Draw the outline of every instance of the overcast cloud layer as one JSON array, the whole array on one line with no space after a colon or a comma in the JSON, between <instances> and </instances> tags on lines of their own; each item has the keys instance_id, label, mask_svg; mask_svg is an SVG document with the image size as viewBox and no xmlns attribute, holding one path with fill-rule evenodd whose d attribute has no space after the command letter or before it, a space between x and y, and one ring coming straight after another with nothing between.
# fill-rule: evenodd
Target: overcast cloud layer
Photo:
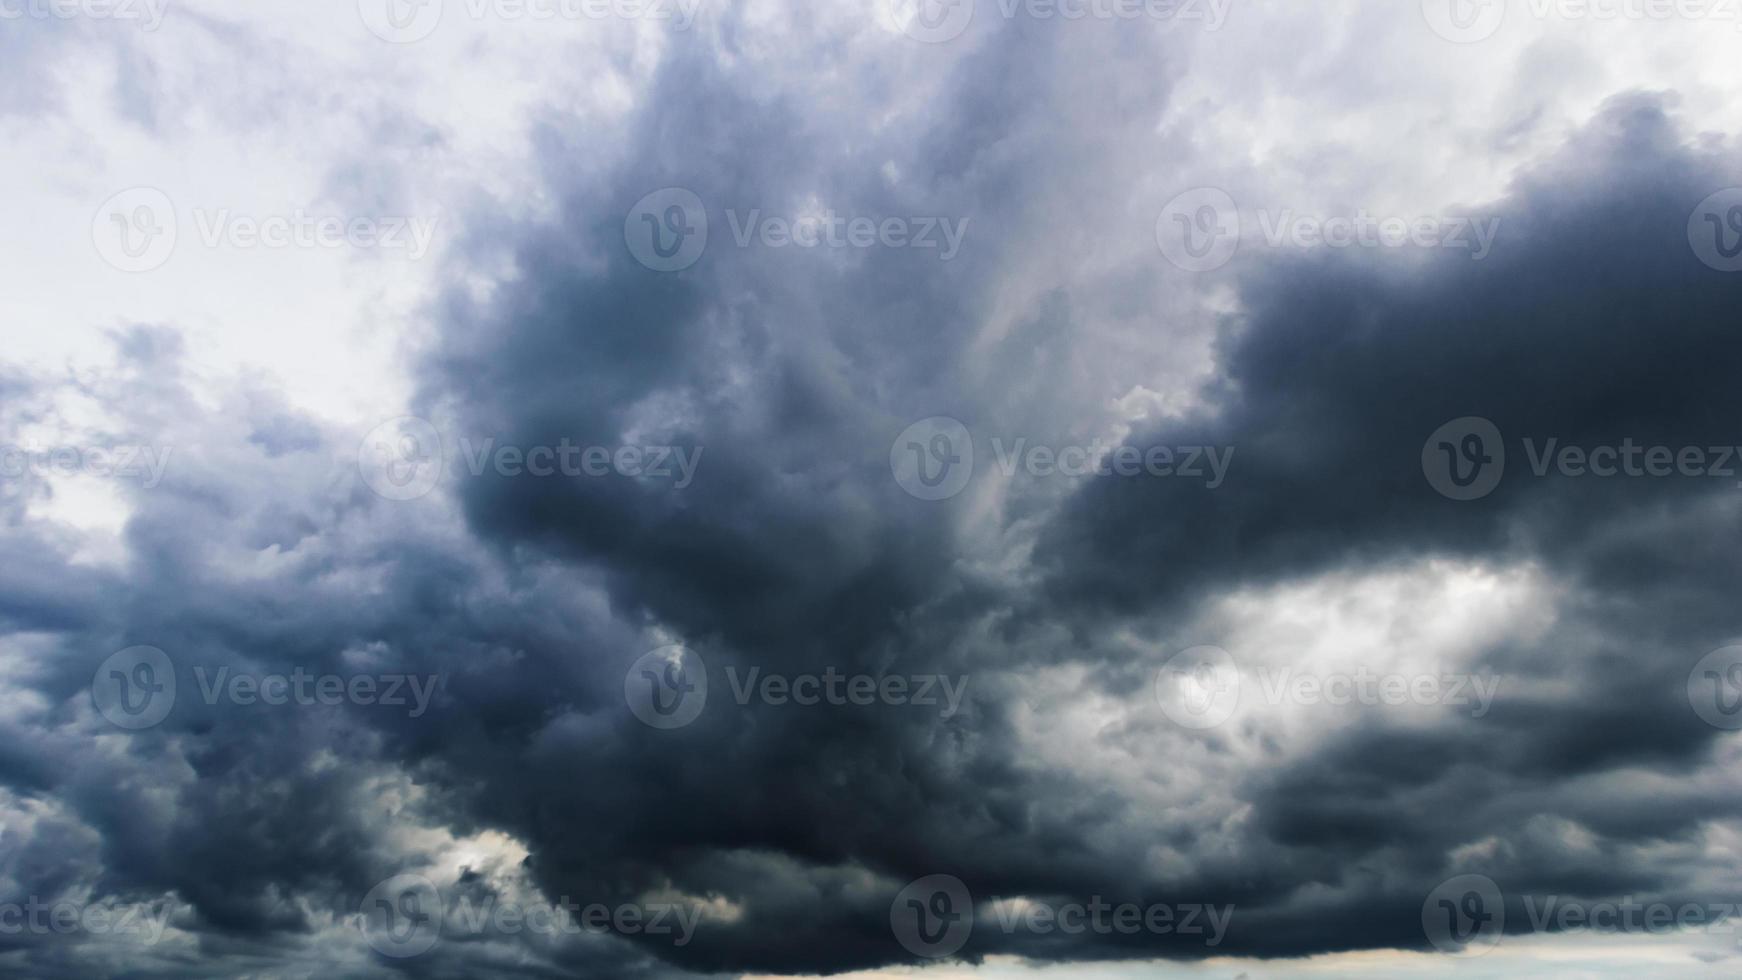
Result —
<instances>
[{"instance_id":1,"label":"overcast cloud layer","mask_svg":"<svg viewBox=\"0 0 1742 980\"><path fill-rule=\"evenodd\" d=\"M0 168L11 212L0 237L0 975L27 977L496 977L1031 976L1732 976L1742 961L1742 562L1741 109L1733 73L1742 20L1718 5L1423 4L864 2L481 3L0 0Z\"/></svg>"}]
</instances>

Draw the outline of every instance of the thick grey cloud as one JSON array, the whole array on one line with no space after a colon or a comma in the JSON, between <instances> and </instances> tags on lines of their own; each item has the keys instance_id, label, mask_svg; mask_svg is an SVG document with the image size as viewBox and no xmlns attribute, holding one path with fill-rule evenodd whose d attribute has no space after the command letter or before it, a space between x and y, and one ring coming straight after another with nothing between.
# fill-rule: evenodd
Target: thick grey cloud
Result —
<instances>
[{"instance_id":1,"label":"thick grey cloud","mask_svg":"<svg viewBox=\"0 0 1742 980\"><path fill-rule=\"evenodd\" d=\"M1493 667L1520 678L1563 677L1573 692L1505 699L1485 723L1403 735L1376 724L1249 777L1237 795L1257 808L1247 859L1163 879L1132 873L1120 852L1095 848L1093 827L1132 843L1145 831L1141 815L1073 774L1025 772L1001 705L984 703L954 722L768 711L711 717L670 744L641 747L631 768L662 774L605 814L578 800L610 840L612 862L650 861L687 888L720 889L750 910L731 937L684 952L698 966L819 971L886 962L878 903L792 910L734 877L691 877L713 851L772 850L824 867L863 866L898 882L942 868L1001 895L1186 894L1249 910L1230 947L1262 955L1421 944L1418 897L1451 872L1450 851L1533 816L1562 814L1597 832L1682 840L1734 805L1733 789L1692 790L1684 808L1614 820L1558 783L1637 764L1693 771L1717 734L1686 709L1684 685L1693 658L1722 639L1732 565L1712 534L1735 523L1728 488L1711 479L1616 483L1531 478L1515 449L1512 479L1488 501L1462 505L1435 494L1421 474L1421 444L1445 420L1479 413L1507 432L1583 445L1631 437L1644 444L1719 446L1732 442L1725 315L1737 287L1697 261L1686 245L1686 218L1700 198L1732 180L1713 151L1689 146L1655 99L1620 100L1489 210L1503 219L1503 244L1490 260L1395 261L1337 254L1277 259L1246 272L1201 418L1149 436L1158 444L1235 445L1241 468L1226 488L1107 480L1086 487L1044 523L1035 564L1047 574L1033 594L965 574L931 523L961 517L959 508L917 509L890 492L875 510L859 503L880 482L889 431L864 422L904 401L927 411L931 377L845 389L830 365L861 356L873 375L923 349L926 362L971 388L974 370L946 320L925 340L867 330L888 297L842 302L827 323L782 316L803 297L730 309L728 279L756 297L852 288L803 278L776 259L719 253L672 283L617 258L595 279L560 271L563 250L536 245L530 267L555 254L557 269L530 277L546 295L461 317L462 359L442 362L440 393L464 383L459 401L531 445L571 431L609 439L612 408L658 395L706 407L674 438L705 444L718 462L694 495L681 497L624 483L568 488L510 479L472 487L467 504L475 526L600 566L619 602L718 641L710 662L898 668L918 657L933 669L986 669L1000 654L956 651L976 618L1014 611L1028 625L1081 621L1088 648L1040 655L1095 663L1095 636L1148 609L1176 617L1218 589L1429 556L1543 564L1582 597L1544 647L1486 651ZM1522 855L1486 870L1526 887L1676 893L1677 875L1614 861L1569 877ZM968 949L1052 957L1132 955L1141 942L1030 942L993 935ZM718 160L701 125L677 127L675 157ZM1671 623L1614 608L1656 594L1680 610ZM595 840L552 840L564 866L587 867ZM646 183L696 182L712 201L754 195L676 172ZM1309 884L1338 890L1329 908L1292 908L1290 896ZM732 369L763 382L722 399L713 373ZM1055 793L1094 803L1037 815L1034 803ZM819 362L794 363L789 346L836 348ZM974 268L957 267L951 295L974 295ZM558 834L504 808L530 840ZM1353 871L1369 860L1392 869L1378 886ZM546 808L552 804L543 780L513 780ZM1657 535L1621 534L1648 513ZM902 299L925 294L925 275L908 280ZM756 332L790 344L723 341ZM1031 173L1057 164L1038 150ZM816 481L837 468L854 481Z\"/></svg>"}]
</instances>

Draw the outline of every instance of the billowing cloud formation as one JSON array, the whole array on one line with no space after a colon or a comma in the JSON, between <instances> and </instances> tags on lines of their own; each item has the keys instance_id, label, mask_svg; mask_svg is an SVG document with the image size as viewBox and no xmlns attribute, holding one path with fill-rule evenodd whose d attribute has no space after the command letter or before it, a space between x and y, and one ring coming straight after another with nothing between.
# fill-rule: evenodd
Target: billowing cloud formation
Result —
<instances>
[{"instance_id":1,"label":"billowing cloud formation","mask_svg":"<svg viewBox=\"0 0 1742 980\"><path fill-rule=\"evenodd\" d=\"M1544 446L1700 448L1736 446L1733 311L1742 281L1699 260L1688 224L1710 194L1739 183L1732 141L1696 134L1666 95L1621 94L1472 214L1499 221L1492 251L1266 247L1261 230L1292 202L1251 198L1255 166L1226 154L1245 234L1227 266L1194 276L1155 250L1155 215L1178 191L1167 153L1210 167L1172 101L1191 35L1009 20L937 49L826 25L841 49L770 63L778 31L739 11L694 34L665 37L635 108L584 120L553 112L535 142L549 207L470 219L415 361L415 412L443 442L433 493L378 483L365 431L300 410L260 378L210 380L175 324L116 329L110 363L57 376L10 372L1 417L13 443L150 448L161 477L106 480L125 519L116 549L55 510L89 481L43 464L5 480L4 615L3 903L107 907L136 924L0 932L0 948L29 975L666 976L839 972L914 962L939 945L891 923L910 897L935 912L931 876L951 876L975 903L947 953L1063 961L1271 957L1433 946L1422 907L1448 878L1483 874L1504 890L1508 931L1532 931L1530 896L1714 905L1737 900L1736 744L1689 705L1695 662L1733 637L1737 476L1535 473ZM927 501L891 473L904 430L943 415L972 433L975 468L957 495ZM1218 460L1218 476L1056 475L1056 464L1005 465L1023 447L1124 446ZM636 259L637 203L661 188L687 189L707 215L706 248L669 272ZM1500 483L1473 501L1435 490L1436 430L1469 416L1489 420L1506 451ZM1238 701L1217 725L1169 711L1175 654L1208 645L1226 650ZM791 246L762 222L836 216L936 237L941 247ZM1287 680L1371 674L1455 683L1459 696L1337 706ZM1165 908L1172 927L1048 929L1031 909ZM533 476L530 447L607 448L578 475ZM665 696L706 676L706 702L693 719L662 723ZM132 712L168 669L177 690L161 720ZM607 910L594 929L551 928L568 902ZM1448 438L1454 469L1493 448ZM645 653L687 647L680 673ZM663 448L683 481L650 473ZM660 207L655 225L698 227ZM847 107L826 93L874 93Z\"/></svg>"}]
</instances>

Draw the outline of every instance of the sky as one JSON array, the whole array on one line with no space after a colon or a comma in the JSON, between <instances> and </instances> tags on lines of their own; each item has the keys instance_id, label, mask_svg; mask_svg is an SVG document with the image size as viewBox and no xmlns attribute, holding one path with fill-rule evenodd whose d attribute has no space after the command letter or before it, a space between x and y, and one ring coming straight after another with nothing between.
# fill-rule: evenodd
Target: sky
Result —
<instances>
[{"instance_id":1,"label":"sky","mask_svg":"<svg viewBox=\"0 0 1742 980\"><path fill-rule=\"evenodd\" d=\"M1713 0L254 0L0 0L0 182L0 871L0 977L1188 978L1733 976L1742 962L1742 563L1742 338L1742 107L1735 70L1742 7Z\"/></svg>"}]
</instances>

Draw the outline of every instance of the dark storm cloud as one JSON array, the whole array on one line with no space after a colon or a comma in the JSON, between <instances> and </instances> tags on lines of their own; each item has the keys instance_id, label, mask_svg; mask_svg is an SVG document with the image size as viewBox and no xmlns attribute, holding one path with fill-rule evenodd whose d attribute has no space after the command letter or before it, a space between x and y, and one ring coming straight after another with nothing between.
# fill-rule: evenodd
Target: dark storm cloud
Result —
<instances>
[{"instance_id":1,"label":"dark storm cloud","mask_svg":"<svg viewBox=\"0 0 1742 980\"><path fill-rule=\"evenodd\" d=\"M123 975L122 962L146 975L231 975L240 968L305 961L338 929L346 941L325 953L325 975L475 975L485 962L498 975L554 976L564 949L530 960L456 942L441 960L373 964L342 919L357 912L362 895L418 854L383 842L400 821L429 820L431 809L379 764L398 759L413 773L450 764L461 777L484 756L429 760L445 739L521 745L550 715L578 704L595 711L622 674L605 665L588 677L564 657L573 646L623 648L627 635L572 603L565 575L529 567L497 587L460 540L428 534L412 514L381 511L307 420L290 416L272 391L237 390L213 411L192 405L183 353L172 332L136 329L117 336L117 363L82 386L87 397L129 407L133 429L106 434L120 441L149 434L177 452L162 486L130 493L138 509L126 532L131 555L125 568L95 571L72 560L73 536L25 538L15 516L7 544L36 556L31 577L7 584L5 602L22 611L11 620L15 655L38 653L25 674L53 708L48 716L10 722L2 770L14 803L39 816L4 830L6 903L90 893L127 902L170 902L169 924L193 937L198 949L100 943L97 937L29 934L34 976ZM292 711L201 697L201 672L360 674L399 672L440 679L427 716L355 704ZM144 642L169 651L181 689L163 724L127 735L90 716L92 673L108 652ZM590 943L584 962L621 976L669 976L619 941ZM272 554L284 559L269 574L237 574L231 559ZM504 681L521 670L546 678L539 686ZM477 828L474 818L450 812L456 832ZM42 494L30 481L10 481L7 489ZM53 635L50 647L27 639Z\"/></svg>"},{"instance_id":2,"label":"dark storm cloud","mask_svg":"<svg viewBox=\"0 0 1742 980\"><path fill-rule=\"evenodd\" d=\"M1388 262L1334 254L1270 263L1241 279L1245 313L1227 326L1212 408L1196 426L1152 433L1138 444L1177 444L1182 434L1238 446L1242 468L1223 493L1106 480L1077 496L1049 529L1036 561L1051 570L1048 609L1068 615L1182 607L1234 585L1440 556L1546 566L1575 597L1543 644L1486 651L1490 668L1519 679L1565 682L1572 690L1504 697L1484 724L1417 732L1365 729L1250 781L1263 835L1321 866L1303 880L1344 880L1361 865L1413 870L1426 885L1457 871L1485 871L1511 889L1596 895L1647 894L1703 899L1685 867L1665 872L1626 854L1641 841L1695 841L1704 823L1735 811L1735 791L1708 781L1682 784L1678 806L1655 807L1620 774L1601 798L1589 786L1598 773L1694 773L1718 735L1687 709L1686 680L1695 659L1731 636L1738 567L1731 547L1740 519L1735 478L1600 479L1534 475L1521 441L1716 447L1735 445L1742 400L1733 381L1742 343L1730 328L1739 285L1698 261L1688 245L1687 219L1704 196L1737 180L1722 148L1688 140L1655 97L1617 98L1554 159L1522 175L1494 212L1505 224L1491 261ZM1466 415L1490 418L1507 440L1507 474L1491 497L1460 503L1436 494L1422 474L1422 444L1443 423ZM1520 829L1553 814L1600 834L1601 862L1583 854L1572 878L1517 840ZM1375 919L1372 934L1355 925L1305 931L1267 922L1259 951L1311 951L1358 943L1414 945L1406 930L1387 933ZM1460 869L1441 864L1451 849L1492 835L1518 848Z\"/></svg>"},{"instance_id":3,"label":"dark storm cloud","mask_svg":"<svg viewBox=\"0 0 1742 980\"><path fill-rule=\"evenodd\" d=\"M1063 60L1052 32L977 51L958 68L945 104L879 130L795 104L751 105L738 78L692 51L674 57L631 140L630 167L577 188L564 209L574 223L531 233L517 256L527 282L487 308L457 309L426 393L430 406L456 405L462 429L517 445L620 442L639 412L670 412L657 441L706 448L696 486L682 492L625 481L478 480L465 491L472 525L503 547L533 548L599 568L622 612L672 625L699 648L723 697L726 668L890 673L949 670L958 625L1004 601L995 587L953 561L951 512L910 499L887 476L890 441L912 418L947 411L975 420L1009 397L1007 377L974 380L972 345L1006 253L1027 227L1052 217L1026 214L1026 202L1096 148L1055 137L1034 109L1069 100L1034 79L1035 61ZM619 711L607 735L595 725L554 727L530 754L513 745L472 745L462 751L489 758L477 805L488 820L537 843L532 863L550 892L669 882L685 893L724 896L743 916L668 957L696 969L826 971L886 964L901 954L888 933L888 885L925 868L970 867L996 854L1013 868L1055 863L1025 856L1024 800L1032 780L1002 755L997 711L926 721L905 710L736 708L730 703L668 739L653 739ZM919 249L876 249L853 255L735 247L726 211L795 214L812 197L845 214L968 218L968 249L948 264ZM622 216L643 192L665 185L687 186L710 205L711 246L698 266L672 277L641 268L622 247ZM1033 828L1063 850L1078 850L1066 828ZM638 650L576 652L626 667ZM843 889L864 870L883 876L878 886ZM863 81L874 88L898 83L881 70ZM1033 349L994 354L1022 364ZM1159 86L1140 99L1160 106Z\"/></svg>"},{"instance_id":4,"label":"dark storm cloud","mask_svg":"<svg viewBox=\"0 0 1742 980\"><path fill-rule=\"evenodd\" d=\"M619 229L605 222L586 232L603 263L583 273L540 233L523 251L532 284L491 309L463 311L430 390L531 445L568 433L608 440L624 431L624 409L657 395L690 408L666 435L708 447L702 480L685 495L621 482L575 486L500 479L469 488L468 515L491 536L597 565L619 603L680 627L715 665L965 668L959 633L1000 608L1107 628L1089 617L1180 613L1219 588L1436 555L1543 564L1587 601L1548 649L1489 651L1494 667L1525 677L1561 676L1584 664L1576 694L1505 701L1482 729L1439 727L1407 737L1374 725L1249 779L1240 794L1259 808L1249 860L1173 878L1147 877L1088 837L1141 841L1142 815L1068 772L1038 778L1014 757L1005 707L979 703L957 720L756 709L712 714L671 739L572 745L502 781L489 813L534 843L534 862L551 888L606 874L668 878L684 890L727 896L746 913L674 957L703 969L834 970L891 962L882 893L820 902L783 899L834 867L864 867L896 882L948 870L989 894L1163 896L1238 903L1250 920L1220 951L1274 955L1391 945L1420 947L1419 898L1449 873L1448 852L1528 820L1517 798L1616 836L1614 864L1571 881L1520 853L1485 869L1520 886L1675 890L1676 872L1645 872L1619 855L1635 837L1682 839L1735 801L1696 789L1679 813L1608 820L1572 781L1628 764L1691 770L1715 735L1687 710L1682 686L1696 654L1721 640L1726 590L1736 571L1718 536L1736 525L1730 487L1686 479L1626 484L1533 477L1514 448L1511 476L1489 500L1459 504L1433 493L1420 470L1422 442L1446 420L1483 414L1516 439L1720 446L1736 442L1734 282L1698 263L1686 244L1686 218L1704 195L1731 182L1713 151L1691 147L1654 98L1623 98L1491 208L1504 227L1494 256L1408 262L1338 252L1260 264L1240 279L1244 314L1229 324L1202 419L1134 441L1236 445L1239 471L1224 489L1112 479L1085 488L1045 526L1035 563L1048 574L1042 594L1012 593L951 563L950 507L921 509L889 492L884 455L901 405L997 420L979 401L960 322L982 271L972 261L940 273L906 254L872 256L849 277L800 255L757 256L715 246L695 269L670 277L645 272L612 245ZM581 192L571 212L618 214L643 188L683 183L712 204L788 200L815 180L853 201L852 184L776 134L803 126L774 112L754 157L726 138L743 109L712 93L684 120L665 113L639 158L711 161L705 173L677 168ZM981 932L966 951L1066 958L1206 953L1170 937L1063 941ZM778 853L795 862L769 878L707 870L730 853ZM901 165L964 171L982 130L969 126L949 151ZM1622 596L1658 596L1680 610L1673 622L1607 607ZM926 332L880 331L894 302L931 311ZM1338 892L1325 907L1292 907L1288 896L1315 881ZM691 65L677 72L685 91L730 91ZM1369 860L1388 867L1383 886L1349 870ZM586 840L559 833L575 813L594 831ZM1036 801L1076 796L1084 807L1037 810ZM883 275L905 277L899 297L873 286ZM1035 146L1030 173L1060 163ZM1072 330L1066 298L1053 329ZM1624 534L1649 516L1656 534ZM730 368L756 383L726 386Z\"/></svg>"},{"instance_id":5,"label":"dark storm cloud","mask_svg":"<svg viewBox=\"0 0 1742 980\"><path fill-rule=\"evenodd\" d=\"M1737 288L1732 278L1700 264L1687 244L1687 219L1701 200L1737 178L1720 150L1690 148L1655 98L1618 98L1553 160L1528 171L1493 212L1503 220L1495 254L1484 262L1447 254L1423 264L1323 249L1316 258L1273 261L1241 281L1247 312L1226 328L1222 370L1206 418L1188 430L1149 434L1157 444L1177 445L1185 436L1238 446L1242 471L1223 493L1199 494L1190 486L1107 481L1078 496L1037 560L1057 566L1053 588L1060 594L1118 606L1215 588L1226 578L1294 574L1354 556L1376 561L1422 551L1485 556L1515 549L1629 586L1663 580L1654 542L1617 540L1592 526L1624 527L1675 503L1731 487L1716 479L1532 479L1522 438L1580 446L1621 443L1707 447L1734 442L1739 395L1731 381L1736 335L1725 327ZM1423 477L1420 456L1425 441L1440 425L1463 416L1485 416L1508 438L1507 478L1487 500L1459 504L1436 494ZM1733 565L1685 577L1704 586L1735 579ZM1133 562L1177 572L1177 579L1127 574Z\"/></svg>"}]
</instances>

